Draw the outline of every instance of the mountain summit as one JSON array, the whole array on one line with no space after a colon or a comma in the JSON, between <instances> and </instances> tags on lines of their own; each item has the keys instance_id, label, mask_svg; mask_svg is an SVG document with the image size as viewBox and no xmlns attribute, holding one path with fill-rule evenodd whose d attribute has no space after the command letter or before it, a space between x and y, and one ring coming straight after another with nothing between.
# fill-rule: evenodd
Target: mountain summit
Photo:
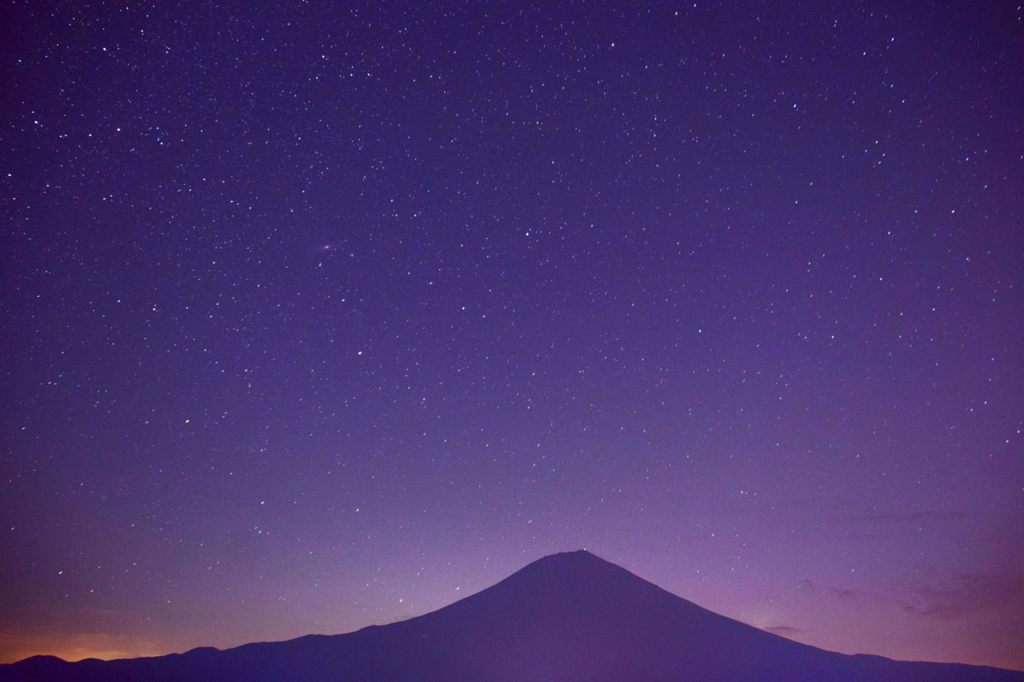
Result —
<instances>
[{"instance_id":1,"label":"mountain summit","mask_svg":"<svg viewBox=\"0 0 1024 682\"><path fill-rule=\"evenodd\" d=\"M893 661L882 657L832 653L782 638L714 613L674 595L584 550L551 555L532 563L493 586L439 610L409 620L335 636L308 636L284 642L251 644L224 651L206 648L163 657L70 663L51 657L36 657L0 668L0 682L30 680L76 681L269 681L316 682L329 680L538 682L658 680L743 681L947 681L1024 682L1024 673L977 666Z\"/></svg>"}]
</instances>

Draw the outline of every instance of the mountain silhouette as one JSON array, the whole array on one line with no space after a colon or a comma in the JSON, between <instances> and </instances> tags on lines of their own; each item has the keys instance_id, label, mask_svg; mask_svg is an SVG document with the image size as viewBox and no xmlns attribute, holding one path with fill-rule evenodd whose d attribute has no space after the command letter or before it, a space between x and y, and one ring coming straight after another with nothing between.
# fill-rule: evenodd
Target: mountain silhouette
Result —
<instances>
[{"instance_id":1,"label":"mountain silhouette","mask_svg":"<svg viewBox=\"0 0 1024 682\"><path fill-rule=\"evenodd\" d=\"M69 663L53 657L39 656L0 667L0 682L30 680L63 682L278 681L284 682L357 681L522 681L539 682L692 680L705 682L770 681L949 681L1024 682L1024 673L980 666L898 661L876 656L838 654L801 644L705 610L583 550L543 557L490 588L436 611L404 621L336 636L311 635L284 642L249 644L223 651L207 647L161 657Z\"/></svg>"}]
</instances>

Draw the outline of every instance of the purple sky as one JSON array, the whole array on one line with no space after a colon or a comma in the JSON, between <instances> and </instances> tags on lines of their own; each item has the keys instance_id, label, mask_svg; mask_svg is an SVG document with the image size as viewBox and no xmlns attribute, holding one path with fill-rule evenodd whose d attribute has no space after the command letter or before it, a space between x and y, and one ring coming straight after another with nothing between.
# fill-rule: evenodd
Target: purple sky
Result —
<instances>
[{"instance_id":1,"label":"purple sky","mask_svg":"<svg viewBox=\"0 0 1024 682\"><path fill-rule=\"evenodd\" d=\"M1024 11L1016 3L738 3L576 4L278 3L145 3L7 2L0 39L3 389L0 402L0 661L38 654L115 657L338 632L424 613L482 588L546 553L584 547L716 612L831 650L1024 667L1024 236Z\"/></svg>"}]
</instances>

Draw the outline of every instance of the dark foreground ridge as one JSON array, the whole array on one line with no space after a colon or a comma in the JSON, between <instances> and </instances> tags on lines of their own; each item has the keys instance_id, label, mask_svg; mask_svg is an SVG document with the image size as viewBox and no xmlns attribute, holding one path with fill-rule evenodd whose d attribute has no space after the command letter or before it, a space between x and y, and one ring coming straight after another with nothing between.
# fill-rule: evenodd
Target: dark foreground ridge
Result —
<instances>
[{"instance_id":1,"label":"dark foreground ridge","mask_svg":"<svg viewBox=\"0 0 1024 682\"><path fill-rule=\"evenodd\" d=\"M116 682L364 681L518 681L529 682L662 680L739 681L833 681L1024 682L1024 673L977 666L896 661L876 656L837 654L794 642L705 610L587 552L579 551L549 556L536 561L492 587L432 613L386 626L372 626L350 634L330 636L312 635L284 642L251 644L224 651L206 648L161 657L69 663L53 657L39 656L0 668L0 682L31 680L62 682Z\"/></svg>"}]
</instances>

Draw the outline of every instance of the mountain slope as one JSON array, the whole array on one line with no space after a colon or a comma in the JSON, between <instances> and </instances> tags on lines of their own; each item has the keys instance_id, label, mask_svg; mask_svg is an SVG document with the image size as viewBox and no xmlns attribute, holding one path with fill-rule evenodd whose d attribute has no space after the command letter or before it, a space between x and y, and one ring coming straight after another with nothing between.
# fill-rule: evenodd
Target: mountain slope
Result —
<instances>
[{"instance_id":1,"label":"mountain slope","mask_svg":"<svg viewBox=\"0 0 1024 682\"><path fill-rule=\"evenodd\" d=\"M1024 682L1024 673L975 666L901 662L873 656L845 656L797 643L707 611L582 550L550 556L535 562L488 589L432 613L397 623L338 636L308 636L286 642L251 644L225 651L199 649L180 655L103 662L93 660L70 664L51 657L37 657L0 668L0 680L110 681L233 680L284 680L307 682L326 680L465 680L558 682L572 680L699 680L707 682L749 680L848 680Z\"/></svg>"}]
</instances>

